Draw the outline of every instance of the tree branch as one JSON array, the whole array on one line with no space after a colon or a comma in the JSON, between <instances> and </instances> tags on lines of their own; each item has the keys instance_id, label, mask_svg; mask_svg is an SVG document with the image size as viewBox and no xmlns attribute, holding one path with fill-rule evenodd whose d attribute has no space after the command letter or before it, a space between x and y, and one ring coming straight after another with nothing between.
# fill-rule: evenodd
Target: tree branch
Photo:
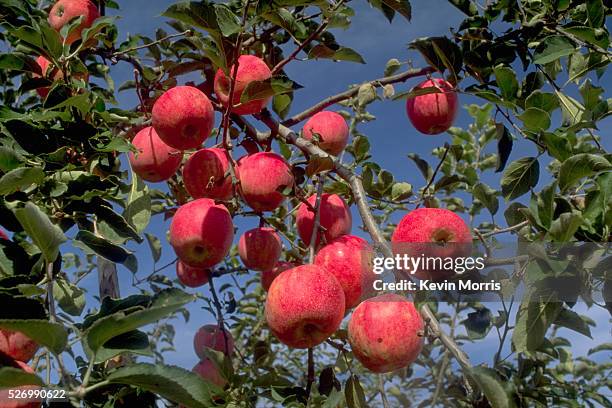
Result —
<instances>
[{"instance_id":1,"label":"tree branch","mask_svg":"<svg viewBox=\"0 0 612 408\"><path fill-rule=\"evenodd\" d=\"M412 69L396 75L381 78L359 84L344 92L326 98L309 108L289 118L282 122L282 126L290 127L308 118L326 108L332 105L350 98L358 94L360 86L367 84L379 87L386 85L405 81L411 78L428 75L436 70L432 67L424 67L426 68Z\"/></svg>"}]
</instances>

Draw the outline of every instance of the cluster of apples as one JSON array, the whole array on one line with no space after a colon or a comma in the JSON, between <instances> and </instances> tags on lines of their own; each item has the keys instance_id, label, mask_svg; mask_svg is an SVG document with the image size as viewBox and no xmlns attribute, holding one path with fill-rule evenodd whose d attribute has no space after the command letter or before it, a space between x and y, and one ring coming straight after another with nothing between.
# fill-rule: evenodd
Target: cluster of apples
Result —
<instances>
[{"instance_id":1,"label":"cluster of apples","mask_svg":"<svg viewBox=\"0 0 612 408\"><path fill-rule=\"evenodd\" d=\"M27 336L20 332L0 329L0 366L8 366L20 369L28 373L33 374L34 370L27 364L34 356L39 348L39 345ZM0 390L0 407L5 408L41 408L41 402L37 401L22 401L9 399L9 392L6 390ZM17 388L20 390L36 389L36 386L22 386Z\"/></svg>"}]
</instances>

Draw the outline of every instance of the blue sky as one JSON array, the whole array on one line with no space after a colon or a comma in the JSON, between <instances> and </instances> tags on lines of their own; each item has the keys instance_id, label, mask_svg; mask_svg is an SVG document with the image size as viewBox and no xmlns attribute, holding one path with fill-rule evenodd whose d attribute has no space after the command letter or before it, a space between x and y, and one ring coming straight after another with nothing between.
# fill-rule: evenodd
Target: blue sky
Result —
<instances>
[{"instance_id":1,"label":"blue sky","mask_svg":"<svg viewBox=\"0 0 612 408\"><path fill-rule=\"evenodd\" d=\"M398 16L391 25L378 10L372 9L363 1L350 3L357 10L351 28L346 31L333 30L339 43L357 50L366 59L367 65L326 61L299 61L291 63L287 69L290 76L305 87L296 93L292 112L298 112L329 95L346 90L347 86L382 76L386 62L392 57L402 61L413 59L415 67L423 64L416 52L407 50L406 44L418 37L449 34L448 27L457 27L462 17L460 12L443 0L422 1L413 1L413 19L410 24ZM407 120L404 101L373 103L370 110L379 120L360 126L360 130L369 136L374 159L395 175L396 180L411 182L416 188L423 185L422 177L415 166L406 156L413 151L435 163L430 154L431 150L449 140L449 135L430 137L417 133ZM123 8L118 12L109 9L109 14L119 14L119 39L123 40L127 34L141 33L154 37L155 28L164 26L164 19L158 16L173 2L157 0L131 0L120 2ZM195 364L196 358L191 345L193 335L199 326L213 321L213 316L200 308L203 304L194 304L189 307L192 319L185 325L180 317L175 319L176 327L175 352L166 353L167 362L190 368ZM572 332L559 331L574 340L574 355L583 355L590 348L609 339L609 317L604 310L596 308L586 312L593 319L602 323L593 332L594 341ZM490 362L497 347L497 336L492 331L487 339L464 347L475 363ZM156 217L147 230L162 239L164 250L159 266L173 260L174 256L164 237L169 224ZM138 276L146 276L153 268L147 245L133 246L139 259L141 271ZM121 63L111 69L117 86L127 79L133 79L130 65ZM520 141L515 144L510 160L534 154L535 150L530 143ZM131 283L131 273L121 266L119 273L122 296L134 293ZM129 109L138 103L132 90L118 94L121 107ZM247 229L255 227L255 218L236 221L237 237ZM95 273L83 281L91 296L97 295L97 277ZM472 122L463 109L455 125L462 127ZM421 80L416 79L396 86L396 92L406 91ZM462 104L483 103L483 101L462 96ZM503 203L496 219L498 223L504 224ZM359 218L355 211L353 233L358 234ZM609 74L599 83L606 88L610 86ZM166 269L165 274L171 278L175 278L174 267ZM486 181L493 186L499 186L499 181L493 178ZM197 290L209 297L208 286ZM583 305L579 305L577 311L587 311ZM498 309L497 305L489 305L494 312ZM604 143L610 149L609 140Z\"/></svg>"}]
</instances>

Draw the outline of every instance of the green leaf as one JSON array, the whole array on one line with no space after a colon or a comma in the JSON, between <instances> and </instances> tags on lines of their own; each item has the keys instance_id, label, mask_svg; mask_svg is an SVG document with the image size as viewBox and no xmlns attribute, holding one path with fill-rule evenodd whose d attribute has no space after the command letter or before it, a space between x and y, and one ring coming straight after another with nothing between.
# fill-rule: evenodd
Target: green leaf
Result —
<instances>
[{"instance_id":1,"label":"green leaf","mask_svg":"<svg viewBox=\"0 0 612 408\"><path fill-rule=\"evenodd\" d=\"M553 181L553 183L543 188L541 192L537 195L536 200L538 217L541 224L546 228L550 228L554 212L554 199L557 183Z\"/></svg>"},{"instance_id":2,"label":"green leaf","mask_svg":"<svg viewBox=\"0 0 612 408\"><path fill-rule=\"evenodd\" d=\"M412 195L412 185L408 183L404 182L399 182L393 184L391 192L391 196L392 200L396 201L400 201L406 199Z\"/></svg>"},{"instance_id":3,"label":"green leaf","mask_svg":"<svg viewBox=\"0 0 612 408\"><path fill-rule=\"evenodd\" d=\"M556 302L539 302L527 294L524 297L517 314L515 326L512 337L512 343L516 352L533 352L542 344L547 330L554 321L561 308L560 303Z\"/></svg>"},{"instance_id":4,"label":"green leaf","mask_svg":"<svg viewBox=\"0 0 612 408\"><path fill-rule=\"evenodd\" d=\"M50 263L54 262L58 255L60 245L67 240L61 229L50 221L49 217L37 206L31 202L27 202L24 207L15 209L14 214L26 232L32 239L34 243L42 252L47 262Z\"/></svg>"},{"instance_id":5,"label":"green leaf","mask_svg":"<svg viewBox=\"0 0 612 408\"><path fill-rule=\"evenodd\" d=\"M359 106L365 106L374 101L378 98L377 91L375 86L369 83L365 83L359 87L357 97L357 101Z\"/></svg>"},{"instance_id":6,"label":"green leaf","mask_svg":"<svg viewBox=\"0 0 612 408\"><path fill-rule=\"evenodd\" d=\"M540 91L541 90L536 90L527 97L525 104L526 109L531 108L537 108L544 111L549 113L559 107L559 101L557 97L553 94Z\"/></svg>"},{"instance_id":7,"label":"green leaf","mask_svg":"<svg viewBox=\"0 0 612 408\"><path fill-rule=\"evenodd\" d=\"M508 67L502 66L498 66L494 68L494 72L496 79L497 84L500 89L502 97L507 100L511 100L515 99L519 89L519 84L517 80L516 75L512 69Z\"/></svg>"},{"instance_id":8,"label":"green leaf","mask_svg":"<svg viewBox=\"0 0 612 408\"><path fill-rule=\"evenodd\" d=\"M401 66L401 62L397 59L394 58L389 60L386 64L384 72L384 76L389 76L394 74Z\"/></svg>"},{"instance_id":9,"label":"green leaf","mask_svg":"<svg viewBox=\"0 0 612 408\"><path fill-rule=\"evenodd\" d=\"M414 49L420 52L428 63L442 73L448 68L452 76L456 77L461 70L463 65L463 58L461 50L459 46L446 37L428 37L426 38L420 38L413 41L409 44L409 48Z\"/></svg>"},{"instance_id":10,"label":"green leaf","mask_svg":"<svg viewBox=\"0 0 612 408\"><path fill-rule=\"evenodd\" d=\"M276 95L279 95L291 93L295 90L301 88L301 86L290 80L284 77L276 77L263 81L253 81L248 84L241 94L240 103L246 103L253 100L257 100L266 99Z\"/></svg>"},{"instance_id":11,"label":"green leaf","mask_svg":"<svg viewBox=\"0 0 612 408\"><path fill-rule=\"evenodd\" d=\"M596 28L604 25L605 19L605 8L602 0L586 0L586 8L588 19L589 25Z\"/></svg>"},{"instance_id":12,"label":"green leaf","mask_svg":"<svg viewBox=\"0 0 612 408\"><path fill-rule=\"evenodd\" d=\"M138 330L134 330L115 337L107 342L105 345L98 350L95 356L96 363L102 363L111 359L121 354L126 352L150 357L154 356L147 334Z\"/></svg>"},{"instance_id":13,"label":"green leaf","mask_svg":"<svg viewBox=\"0 0 612 408\"><path fill-rule=\"evenodd\" d=\"M53 283L53 293L54 297L63 311L73 316L80 316L85 306L85 293L82 289L63 279L55 279Z\"/></svg>"},{"instance_id":14,"label":"green leaf","mask_svg":"<svg viewBox=\"0 0 612 408\"><path fill-rule=\"evenodd\" d=\"M384 4L401 15L410 22L412 16L411 13L411 3L407 0L382 0L383 5Z\"/></svg>"},{"instance_id":15,"label":"green leaf","mask_svg":"<svg viewBox=\"0 0 612 408\"><path fill-rule=\"evenodd\" d=\"M492 315L490 310L485 307L483 307L473 312L469 313L467 318L461 322L466 328L467 333L470 339L474 340L481 339L485 338L492 326Z\"/></svg>"},{"instance_id":16,"label":"green leaf","mask_svg":"<svg viewBox=\"0 0 612 408\"><path fill-rule=\"evenodd\" d=\"M509 408L515 406L513 399L509 392L505 388L502 381L495 370L487 367L478 366L470 368L467 374L478 386L485 396L490 404L491 408Z\"/></svg>"},{"instance_id":17,"label":"green leaf","mask_svg":"<svg viewBox=\"0 0 612 408\"><path fill-rule=\"evenodd\" d=\"M566 242L570 241L578 229L583 224L583 219L580 213L576 211L570 212L563 213L556 219L552 223L548 234L557 242Z\"/></svg>"},{"instance_id":18,"label":"green leaf","mask_svg":"<svg viewBox=\"0 0 612 408\"><path fill-rule=\"evenodd\" d=\"M123 215L126 220L135 228L138 233L142 233L149 223L151 216L151 199L148 188L141 178L132 171L132 184L127 206Z\"/></svg>"},{"instance_id":19,"label":"green leaf","mask_svg":"<svg viewBox=\"0 0 612 408\"><path fill-rule=\"evenodd\" d=\"M223 390L213 384L206 382L198 375L179 367L158 364L158 365L139 363L117 369L108 376L107 380L111 383L132 385L151 392L176 403L194 408L207 408L215 405L212 400L213 396L221 398L223 394Z\"/></svg>"},{"instance_id":20,"label":"green leaf","mask_svg":"<svg viewBox=\"0 0 612 408\"><path fill-rule=\"evenodd\" d=\"M558 91L554 91L559 99L561 107L563 114L563 121L564 125L569 126L574 125L580 122L583 113L585 109L578 101L573 98L566 95Z\"/></svg>"},{"instance_id":21,"label":"green leaf","mask_svg":"<svg viewBox=\"0 0 612 408\"><path fill-rule=\"evenodd\" d=\"M407 156L412 160L413 160L422 174L426 182L427 182L432 178L433 174L433 170L429 164L417 154L415 153L411 153Z\"/></svg>"},{"instance_id":22,"label":"green leaf","mask_svg":"<svg viewBox=\"0 0 612 408\"><path fill-rule=\"evenodd\" d=\"M232 11L227 5L223 4L214 4L214 9L217 23L220 29L222 34L227 37L239 32L241 27L239 18Z\"/></svg>"},{"instance_id":23,"label":"green leaf","mask_svg":"<svg viewBox=\"0 0 612 408\"><path fill-rule=\"evenodd\" d=\"M348 408L366 408L367 406L365 395L363 389L357 376L353 374L348 379L345 385L345 396Z\"/></svg>"},{"instance_id":24,"label":"green leaf","mask_svg":"<svg viewBox=\"0 0 612 408\"><path fill-rule=\"evenodd\" d=\"M336 61L343 61L354 62L358 63L365 64L365 61L361 55L352 49L345 47L341 47L336 50L334 50L326 45L322 44L318 44L309 50L308 55L308 59L330 59Z\"/></svg>"},{"instance_id":25,"label":"green leaf","mask_svg":"<svg viewBox=\"0 0 612 408\"><path fill-rule=\"evenodd\" d=\"M89 231L81 230L76 234L75 240L80 241L97 254L112 262L123 263L127 260L131 252L119 245L114 244L106 239L98 236Z\"/></svg>"},{"instance_id":26,"label":"green leaf","mask_svg":"<svg viewBox=\"0 0 612 408\"><path fill-rule=\"evenodd\" d=\"M557 325L562 326L582 334L592 339L590 328L588 322L584 319L577 313L564 307L557 316L554 323Z\"/></svg>"},{"instance_id":27,"label":"green leaf","mask_svg":"<svg viewBox=\"0 0 612 408\"><path fill-rule=\"evenodd\" d=\"M594 154L582 153L573 156L564 161L561 166L559 172L559 186L562 192L566 191L577 183L581 179L588 176L593 176L600 172L612 170L612 164L602 156Z\"/></svg>"},{"instance_id":28,"label":"green leaf","mask_svg":"<svg viewBox=\"0 0 612 408\"><path fill-rule=\"evenodd\" d=\"M17 168L21 165L22 161L22 157L12 149L4 147L0 147L0 171L6 173Z\"/></svg>"},{"instance_id":29,"label":"green leaf","mask_svg":"<svg viewBox=\"0 0 612 408\"><path fill-rule=\"evenodd\" d=\"M527 129L531 131L537 132L541 131L546 130L550 127L551 123L551 119L549 114L545 111L538 108L531 107L526 109L523 113L517 116L524 124Z\"/></svg>"},{"instance_id":30,"label":"green leaf","mask_svg":"<svg viewBox=\"0 0 612 408\"><path fill-rule=\"evenodd\" d=\"M0 195L7 195L19 191L24 191L32 185L40 185L44 180L45 174L42 168L22 167L18 167L3 175L0 179Z\"/></svg>"},{"instance_id":31,"label":"green leaf","mask_svg":"<svg viewBox=\"0 0 612 408\"><path fill-rule=\"evenodd\" d=\"M272 107L274 112L279 115L280 119L285 119L290 109L292 101L292 94L282 94L273 96Z\"/></svg>"},{"instance_id":32,"label":"green leaf","mask_svg":"<svg viewBox=\"0 0 612 408\"><path fill-rule=\"evenodd\" d=\"M539 164L537 158L533 157L526 157L513 162L507 167L503 174L501 181L501 187L503 196L508 200L512 200L523 195L536 185L539 179Z\"/></svg>"},{"instance_id":33,"label":"green leaf","mask_svg":"<svg viewBox=\"0 0 612 408\"><path fill-rule=\"evenodd\" d=\"M44 384L41 378L34 374L28 373L21 369L12 367L5 366L0 368L0 389L4 389L15 388L25 385L34 385L43 386Z\"/></svg>"},{"instance_id":34,"label":"green leaf","mask_svg":"<svg viewBox=\"0 0 612 408\"><path fill-rule=\"evenodd\" d=\"M564 36L558 35L553 35L545 38L538 46L535 51L533 63L543 65L555 61L564 56L572 54L575 49L574 44Z\"/></svg>"},{"instance_id":35,"label":"green leaf","mask_svg":"<svg viewBox=\"0 0 612 408\"><path fill-rule=\"evenodd\" d=\"M472 194L487 208L492 215L496 214L499 208L499 203L497 197L497 192L493 189L484 183L480 182L473 186Z\"/></svg>"},{"instance_id":36,"label":"green leaf","mask_svg":"<svg viewBox=\"0 0 612 408\"><path fill-rule=\"evenodd\" d=\"M147 240L149 247L151 251L154 262L158 262L161 257L162 249L162 245L160 239L156 236L152 234L146 233L145 232L145 236Z\"/></svg>"},{"instance_id":37,"label":"green leaf","mask_svg":"<svg viewBox=\"0 0 612 408\"><path fill-rule=\"evenodd\" d=\"M68 334L65 328L61 325L57 323L53 323L46 320L22 319L4 319L0 321L0 328L21 332L33 340L40 345L46 347L52 352L56 354L63 352L67 344Z\"/></svg>"},{"instance_id":38,"label":"green leaf","mask_svg":"<svg viewBox=\"0 0 612 408\"><path fill-rule=\"evenodd\" d=\"M171 289L159 293L148 308L130 313L123 311L118 312L102 318L94 322L88 330L84 339L88 348L94 353L103 346L111 339L122 334L138 329L140 327L153 323L179 310L188 303L194 300L193 296L181 291L177 289Z\"/></svg>"},{"instance_id":39,"label":"green leaf","mask_svg":"<svg viewBox=\"0 0 612 408\"><path fill-rule=\"evenodd\" d=\"M496 123L497 153L497 164L495 172L499 172L503 171L505 167L513 147L513 140L512 136L506 127L502 124Z\"/></svg>"}]
</instances>

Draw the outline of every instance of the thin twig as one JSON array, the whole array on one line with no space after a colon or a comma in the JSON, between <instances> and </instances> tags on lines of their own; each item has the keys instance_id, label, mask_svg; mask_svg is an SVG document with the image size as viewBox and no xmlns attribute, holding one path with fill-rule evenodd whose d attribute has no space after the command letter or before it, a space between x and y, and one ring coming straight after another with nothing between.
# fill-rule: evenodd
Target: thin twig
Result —
<instances>
[{"instance_id":1,"label":"thin twig","mask_svg":"<svg viewBox=\"0 0 612 408\"><path fill-rule=\"evenodd\" d=\"M423 188L420 201L417 203L416 208L420 208L419 207L421 203L424 199L427 191L431 186L433 184L438 173L446 159L451 146L447 143L445 143L445 150L442 157L439 162L431 176L426 186Z\"/></svg>"},{"instance_id":2,"label":"thin twig","mask_svg":"<svg viewBox=\"0 0 612 408\"><path fill-rule=\"evenodd\" d=\"M151 47L151 46L159 44L167 40L172 38L190 35L192 34L192 30L188 29L180 33L170 34L150 43L132 47L124 50L113 52L110 57L117 57L121 55L128 54L134 51Z\"/></svg>"},{"instance_id":3,"label":"thin twig","mask_svg":"<svg viewBox=\"0 0 612 408\"><path fill-rule=\"evenodd\" d=\"M309 398L313 384L315 379L314 356L313 348L311 347L312 348L308 348L308 358L307 379L306 392L307 398Z\"/></svg>"},{"instance_id":4,"label":"thin twig","mask_svg":"<svg viewBox=\"0 0 612 408\"><path fill-rule=\"evenodd\" d=\"M378 374L378 383L379 393L380 393L383 405L384 408L390 408L390 405L385 392L384 381L383 375L382 374Z\"/></svg>"},{"instance_id":5,"label":"thin twig","mask_svg":"<svg viewBox=\"0 0 612 408\"><path fill-rule=\"evenodd\" d=\"M324 21L316 30L311 33L309 37L304 40L291 54L274 66L271 72L273 76L282 70L283 67L290 62L308 45L314 40L327 28L328 22Z\"/></svg>"}]
</instances>

